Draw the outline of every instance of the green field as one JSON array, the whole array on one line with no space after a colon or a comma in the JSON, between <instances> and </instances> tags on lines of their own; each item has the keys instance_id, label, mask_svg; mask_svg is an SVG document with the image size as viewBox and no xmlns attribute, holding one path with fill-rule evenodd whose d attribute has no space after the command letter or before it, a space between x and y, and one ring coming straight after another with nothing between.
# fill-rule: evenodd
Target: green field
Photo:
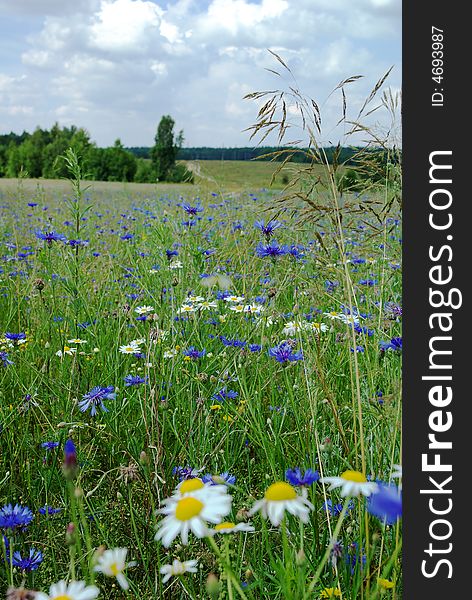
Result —
<instances>
[{"instance_id":1,"label":"green field","mask_svg":"<svg viewBox=\"0 0 472 600\"><path fill-rule=\"evenodd\" d=\"M279 178L275 191L267 191L273 163L200 161L195 185L129 184L30 180L0 180L1 227L0 293L0 555L0 593L10 585L45 591L57 580L80 580L100 588L100 598L178 599L309 600L331 598L372 600L401 598L401 511L395 465L401 464L401 218L395 209L372 222L368 213L351 215L347 230L335 216L301 226L296 213L288 212L269 223L282 182ZM126 547L128 591L119 575L125 566L104 551ZM197 562L180 576L170 566L174 560ZM56 598L83 598L62 591Z\"/></svg>"}]
</instances>

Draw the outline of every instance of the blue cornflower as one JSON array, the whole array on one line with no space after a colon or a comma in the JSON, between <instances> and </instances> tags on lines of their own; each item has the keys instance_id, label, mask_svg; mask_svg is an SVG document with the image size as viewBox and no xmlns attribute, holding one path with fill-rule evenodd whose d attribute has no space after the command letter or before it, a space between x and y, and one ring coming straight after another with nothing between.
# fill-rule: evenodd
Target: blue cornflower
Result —
<instances>
[{"instance_id":1,"label":"blue cornflower","mask_svg":"<svg viewBox=\"0 0 472 600\"><path fill-rule=\"evenodd\" d=\"M189 466L185 467L181 466L177 466L172 469L172 474L178 476L180 482L181 481L193 478L198 477L200 471L196 469Z\"/></svg>"},{"instance_id":2,"label":"blue cornflower","mask_svg":"<svg viewBox=\"0 0 472 600\"><path fill-rule=\"evenodd\" d=\"M136 386L141 384L145 384L147 381L147 377L143 378L139 376L128 374L124 379L126 388L127 387L132 386Z\"/></svg>"},{"instance_id":3,"label":"blue cornflower","mask_svg":"<svg viewBox=\"0 0 472 600\"><path fill-rule=\"evenodd\" d=\"M386 316L390 319L398 320L402 315L402 308L400 305L393 302L387 302L384 308Z\"/></svg>"},{"instance_id":4,"label":"blue cornflower","mask_svg":"<svg viewBox=\"0 0 472 600\"><path fill-rule=\"evenodd\" d=\"M328 292L332 292L339 286L339 282L336 280L330 281L332 280L325 280L325 290Z\"/></svg>"},{"instance_id":5,"label":"blue cornflower","mask_svg":"<svg viewBox=\"0 0 472 600\"><path fill-rule=\"evenodd\" d=\"M270 244L264 245L262 242L257 245L256 249L256 253L259 257L264 258L268 257L275 258L279 256L287 254L288 250L287 246L279 246L275 240L271 240Z\"/></svg>"},{"instance_id":6,"label":"blue cornflower","mask_svg":"<svg viewBox=\"0 0 472 600\"><path fill-rule=\"evenodd\" d=\"M283 227L282 223L276 220L270 220L266 225L264 220L259 220L254 222L254 227L260 230L264 236L268 239L271 237L276 229Z\"/></svg>"},{"instance_id":7,"label":"blue cornflower","mask_svg":"<svg viewBox=\"0 0 472 600\"><path fill-rule=\"evenodd\" d=\"M236 477L232 475L228 472L224 472L219 475L204 474L201 478L204 483L210 483L213 485L235 485Z\"/></svg>"},{"instance_id":8,"label":"blue cornflower","mask_svg":"<svg viewBox=\"0 0 472 600\"><path fill-rule=\"evenodd\" d=\"M95 416L98 406L104 412L108 412L108 410L103 403L104 400L113 400L117 397L113 386L101 387L103 386L96 386L89 392L84 395L82 400L79 403L79 407L82 412L84 412L90 408L90 412L91 416Z\"/></svg>"},{"instance_id":9,"label":"blue cornflower","mask_svg":"<svg viewBox=\"0 0 472 600\"><path fill-rule=\"evenodd\" d=\"M400 491L395 485L378 482L378 491L370 496L367 501L367 509L369 513L375 516L380 520L390 525L396 522L402 515L402 496Z\"/></svg>"},{"instance_id":10,"label":"blue cornflower","mask_svg":"<svg viewBox=\"0 0 472 600\"><path fill-rule=\"evenodd\" d=\"M197 360L203 357L206 353L206 349L198 350L193 346L191 346L182 354L192 360Z\"/></svg>"},{"instance_id":11,"label":"blue cornflower","mask_svg":"<svg viewBox=\"0 0 472 600\"><path fill-rule=\"evenodd\" d=\"M6 332L4 335L5 338L14 343L18 343L19 341L26 340L26 335L24 332L14 333L10 332Z\"/></svg>"},{"instance_id":12,"label":"blue cornflower","mask_svg":"<svg viewBox=\"0 0 472 600\"><path fill-rule=\"evenodd\" d=\"M38 509L38 512L43 515L53 515L59 513L63 509L58 508L54 508L47 505L45 505L45 506Z\"/></svg>"},{"instance_id":13,"label":"blue cornflower","mask_svg":"<svg viewBox=\"0 0 472 600\"><path fill-rule=\"evenodd\" d=\"M224 336L219 336L219 338L225 346L232 347L242 348L246 346L247 342L242 340L234 339L229 339Z\"/></svg>"},{"instance_id":14,"label":"blue cornflower","mask_svg":"<svg viewBox=\"0 0 472 600\"><path fill-rule=\"evenodd\" d=\"M364 353L365 351L364 347L360 345L357 345L355 349L351 347L350 350L353 354L355 352L358 353Z\"/></svg>"},{"instance_id":15,"label":"blue cornflower","mask_svg":"<svg viewBox=\"0 0 472 600\"><path fill-rule=\"evenodd\" d=\"M33 518L33 513L28 507L17 504L13 507L12 504L4 505L0 510L0 529L13 531L17 529L20 530L28 526Z\"/></svg>"},{"instance_id":16,"label":"blue cornflower","mask_svg":"<svg viewBox=\"0 0 472 600\"><path fill-rule=\"evenodd\" d=\"M303 476L299 467L294 469L290 469L286 470L285 475L286 478L292 486L310 486L318 480L320 476L318 472L311 469L306 470Z\"/></svg>"},{"instance_id":17,"label":"blue cornflower","mask_svg":"<svg viewBox=\"0 0 472 600\"><path fill-rule=\"evenodd\" d=\"M389 341L381 341L380 344L380 350L383 352L390 350L398 352L402 352L402 337L394 337Z\"/></svg>"},{"instance_id":18,"label":"blue cornflower","mask_svg":"<svg viewBox=\"0 0 472 600\"><path fill-rule=\"evenodd\" d=\"M185 211L188 214L194 216L199 212L203 212L203 207L199 204L195 205L197 206L192 206L188 204L182 202L181 206Z\"/></svg>"},{"instance_id":19,"label":"blue cornflower","mask_svg":"<svg viewBox=\"0 0 472 600\"><path fill-rule=\"evenodd\" d=\"M233 390L227 390L226 386L214 394L213 393L212 398L217 401L223 402L227 399L234 399L238 397L238 392L237 392Z\"/></svg>"},{"instance_id":20,"label":"blue cornflower","mask_svg":"<svg viewBox=\"0 0 472 600\"><path fill-rule=\"evenodd\" d=\"M65 477L69 479L73 479L77 473L78 469L77 456L76 448L74 442L70 438L65 442L64 449L64 455L63 470Z\"/></svg>"},{"instance_id":21,"label":"blue cornflower","mask_svg":"<svg viewBox=\"0 0 472 600\"><path fill-rule=\"evenodd\" d=\"M12 564L16 567L25 572L29 572L37 570L40 565L43 561L43 557L42 552L34 548L30 548L29 555L24 558L21 555L19 551L14 552L12 560Z\"/></svg>"},{"instance_id":22,"label":"blue cornflower","mask_svg":"<svg viewBox=\"0 0 472 600\"><path fill-rule=\"evenodd\" d=\"M47 450L51 450L59 446L59 442L53 441L49 441L41 443L41 447L46 449Z\"/></svg>"},{"instance_id":23,"label":"blue cornflower","mask_svg":"<svg viewBox=\"0 0 472 600\"><path fill-rule=\"evenodd\" d=\"M169 261L171 261L173 257L175 257L179 255L178 251L176 250L168 250L167 248L166 252L166 256Z\"/></svg>"},{"instance_id":24,"label":"blue cornflower","mask_svg":"<svg viewBox=\"0 0 472 600\"><path fill-rule=\"evenodd\" d=\"M332 516L336 517L340 515L343 509L343 504L339 503L333 504L331 499L328 499L323 505L323 509L327 512L329 512ZM350 500L347 506L346 513L347 513L354 508L354 501Z\"/></svg>"},{"instance_id":25,"label":"blue cornflower","mask_svg":"<svg viewBox=\"0 0 472 600\"><path fill-rule=\"evenodd\" d=\"M9 356L7 352L3 351L0 351L0 361L2 361L4 367L7 367L8 365L12 365L14 364L10 359L9 361Z\"/></svg>"},{"instance_id":26,"label":"blue cornflower","mask_svg":"<svg viewBox=\"0 0 472 600\"><path fill-rule=\"evenodd\" d=\"M254 353L256 352L260 352L262 350L262 346L257 344L250 344L249 346L249 350Z\"/></svg>"},{"instance_id":27,"label":"blue cornflower","mask_svg":"<svg viewBox=\"0 0 472 600\"><path fill-rule=\"evenodd\" d=\"M269 349L269 355L274 358L279 362L283 364L293 361L303 360L303 355L301 351L297 352L293 352L292 346L286 342L282 342L277 346Z\"/></svg>"},{"instance_id":28,"label":"blue cornflower","mask_svg":"<svg viewBox=\"0 0 472 600\"><path fill-rule=\"evenodd\" d=\"M50 231L46 232L36 231L35 234L36 238L45 241L50 247L54 241L67 242L67 237L54 231Z\"/></svg>"}]
</instances>

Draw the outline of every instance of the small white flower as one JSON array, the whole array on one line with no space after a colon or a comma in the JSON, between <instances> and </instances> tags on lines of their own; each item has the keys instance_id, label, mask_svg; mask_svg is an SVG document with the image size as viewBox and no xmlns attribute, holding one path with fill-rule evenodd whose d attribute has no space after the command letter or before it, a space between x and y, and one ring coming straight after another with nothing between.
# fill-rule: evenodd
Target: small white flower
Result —
<instances>
[{"instance_id":1,"label":"small white flower","mask_svg":"<svg viewBox=\"0 0 472 600\"><path fill-rule=\"evenodd\" d=\"M253 304L246 304L248 305L244 305L244 312L250 313L253 314L258 314L264 310L264 306L263 305Z\"/></svg>"},{"instance_id":2,"label":"small white flower","mask_svg":"<svg viewBox=\"0 0 472 600\"><path fill-rule=\"evenodd\" d=\"M227 302L232 302L237 304L241 304L244 300L244 297L242 296L238 296L232 295L225 298L223 299Z\"/></svg>"},{"instance_id":3,"label":"small white flower","mask_svg":"<svg viewBox=\"0 0 472 600\"><path fill-rule=\"evenodd\" d=\"M132 354L139 353L140 351L139 344L138 346L135 342L131 342L131 343L119 347L119 352L125 354Z\"/></svg>"},{"instance_id":4,"label":"small white flower","mask_svg":"<svg viewBox=\"0 0 472 600\"><path fill-rule=\"evenodd\" d=\"M51 585L49 590L49 594L42 592L37 592L35 596L36 600L94 600L99 594L99 589L95 586L86 586L85 581L74 581L68 584L62 580Z\"/></svg>"},{"instance_id":5,"label":"small white flower","mask_svg":"<svg viewBox=\"0 0 472 600\"><path fill-rule=\"evenodd\" d=\"M179 314L192 313L193 313L197 310L196 309L193 305L189 304L184 304L178 311Z\"/></svg>"},{"instance_id":6,"label":"small white flower","mask_svg":"<svg viewBox=\"0 0 472 600\"><path fill-rule=\"evenodd\" d=\"M73 355L77 352L77 349L78 348L65 346L62 352L61 350L60 350L56 352L56 356L58 356L61 358L62 358L66 355L72 356Z\"/></svg>"},{"instance_id":7,"label":"small white flower","mask_svg":"<svg viewBox=\"0 0 472 600\"><path fill-rule=\"evenodd\" d=\"M355 497L360 495L369 496L378 489L377 483L368 481L363 473L356 471L347 470L338 477L326 477L320 478L320 482L330 484L330 490L340 487L341 489L341 497L347 497L345 496Z\"/></svg>"},{"instance_id":8,"label":"small white flower","mask_svg":"<svg viewBox=\"0 0 472 600\"><path fill-rule=\"evenodd\" d=\"M230 306L230 310L234 312L240 313L244 312L244 305L240 304L235 304L237 305Z\"/></svg>"},{"instance_id":9,"label":"small white flower","mask_svg":"<svg viewBox=\"0 0 472 600\"><path fill-rule=\"evenodd\" d=\"M179 576L184 574L187 572L196 573L198 564L197 560L192 560L181 562L174 558L173 564L165 565L160 568L160 573L164 576L161 582L165 583L173 576Z\"/></svg>"},{"instance_id":10,"label":"small white flower","mask_svg":"<svg viewBox=\"0 0 472 600\"><path fill-rule=\"evenodd\" d=\"M155 539L160 540L165 547L169 547L174 539L180 534L183 545L188 545L188 534L191 530L197 538L203 538L210 535L206 522L217 524L231 511L232 497L226 493L226 486L213 486L217 488L224 488L210 492L207 486L199 487L192 492L184 493L177 490L177 494L163 501L164 507L156 512L166 515L164 519L159 523Z\"/></svg>"},{"instance_id":11,"label":"small white flower","mask_svg":"<svg viewBox=\"0 0 472 600\"><path fill-rule=\"evenodd\" d=\"M189 303L194 303L203 302L205 299L201 296L189 296L186 298L186 302Z\"/></svg>"},{"instance_id":12,"label":"small white flower","mask_svg":"<svg viewBox=\"0 0 472 600\"><path fill-rule=\"evenodd\" d=\"M78 339L71 339L67 340L68 344L72 344L76 345L79 344L77 345L88 343L86 342L88 341L77 338Z\"/></svg>"},{"instance_id":13,"label":"small white flower","mask_svg":"<svg viewBox=\"0 0 472 600\"><path fill-rule=\"evenodd\" d=\"M149 313L154 311L154 307L150 306L139 306L134 309L137 314L141 315Z\"/></svg>"},{"instance_id":14,"label":"small white flower","mask_svg":"<svg viewBox=\"0 0 472 600\"><path fill-rule=\"evenodd\" d=\"M391 476L391 478L402 478L402 465L393 465L393 470Z\"/></svg>"},{"instance_id":15,"label":"small white flower","mask_svg":"<svg viewBox=\"0 0 472 600\"><path fill-rule=\"evenodd\" d=\"M169 269L176 270L174 269L179 269L183 268L183 265L181 261L177 260L173 261L169 264Z\"/></svg>"},{"instance_id":16,"label":"small white flower","mask_svg":"<svg viewBox=\"0 0 472 600\"><path fill-rule=\"evenodd\" d=\"M250 516L260 510L263 517L268 518L274 526L280 525L286 511L293 515L298 517L304 523L308 523L309 512L314 509L313 505L306 498L307 493L305 489L302 490L302 495L297 495L295 488L288 483L279 481L269 486L266 491L263 499L255 502L252 508L249 512Z\"/></svg>"},{"instance_id":17,"label":"small white flower","mask_svg":"<svg viewBox=\"0 0 472 600\"><path fill-rule=\"evenodd\" d=\"M129 584L123 572L128 567L135 566L135 562L126 563L127 548L116 548L107 550L98 558L97 564L94 568L95 571L100 572L109 577L116 577L117 581L122 589L126 591L129 587Z\"/></svg>"},{"instance_id":18,"label":"small white flower","mask_svg":"<svg viewBox=\"0 0 472 600\"><path fill-rule=\"evenodd\" d=\"M214 308L217 308L217 302L213 301L203 301L198 304L198 309L203 310L210 310Z\"/></svg>"}]
</instances>

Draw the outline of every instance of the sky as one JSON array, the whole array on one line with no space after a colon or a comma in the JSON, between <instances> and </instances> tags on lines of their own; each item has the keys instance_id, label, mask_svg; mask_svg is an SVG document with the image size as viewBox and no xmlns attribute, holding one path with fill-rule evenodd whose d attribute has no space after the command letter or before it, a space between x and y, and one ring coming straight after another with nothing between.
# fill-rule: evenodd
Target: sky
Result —
<instances>
[{"instance_id":1,"label":"sky","mask_svg":"<svg viewBox=\"0 0 472 600\"><path fill-rule=\"evenodd\" d=\"M394 67L385 84L395 95L401 89L401 0L175 0L0 0L0 133L32 131L38 126L49 129L56 121L62 126L84 127L99 146L110 146L119 137L125 146L152 146L160 116L169 114L174 118L176 131L184 130L185 146L255 146L246 129L255 122L262 101L242 99L247 93L263 90L287 89L295 83L304 95L314 99L321 108L323 128L318 141L323 144L362 143L365 134L344 140L343 129L335 126L342 114L341 91L330 94L340 81L355 75L364 76L346 87L347 115L353 120L375 84L390 67ZM391 128L391 118L383 108L369 116L369 124L380 132ZM293 138L302 139L296 107L289 105L289 114L293 128ZM280 55L290 68L294 78L285 75L268 49ZM273 75L268 69L278 70L282 76Z\"/></svg>"}]
</instances>

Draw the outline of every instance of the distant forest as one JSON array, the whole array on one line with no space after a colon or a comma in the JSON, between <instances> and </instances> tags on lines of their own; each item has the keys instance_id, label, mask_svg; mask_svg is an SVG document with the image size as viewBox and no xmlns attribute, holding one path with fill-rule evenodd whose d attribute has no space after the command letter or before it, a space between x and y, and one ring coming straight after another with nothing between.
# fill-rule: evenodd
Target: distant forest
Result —
<instances>
[{"instance_id":1,"label":"distant forest","mask_svg":"<svg viewBox=\"0 0 472 600\"><path fill-rule=\"evenodd\" d=\"M152 163L151 147L124 147L118 138L112 147L100 148L91 140L89 134L84 128L70 127L61 127L57 123L49 130L38 128L32 133L24 132L20 134L12 133L0 135L0 177L17 177L22 173L34 178L55 178L67 176L67 169L63 161L57 159L70 147L82 158L87 178L92 180L115 181L156 182L156 173ZM230 160L245 161L254 159L265 160L274 159L270 154L282 149L275 147L246 147L222 148L200 147L189 148L179 147L177 151L177 161L204 160ZM355 156L361 149L354 147L329 147L324 149L328 161L356 167ZM175 181L192 181L193 176L181 165L182 174L176 168L167 180L171 182L175 172ZM306 162L307 157L303 150L295 149L291 160L298 162ZM372 152L382 154L381 150Z\"/></svg>"},{"instance_id":2,"label":"distant forest","mask_svg":"<svg viewBox=\"0 0 472 600\"><path fill-rule=\"evenodd\" d=\"M273 159L271 154L282 149L281 147L263 146L265 147L223 147L219 148L207 147L192 147L180 148L177 157L178 160L220 160L243 161L255 159L269 161ZM353 158L360 148L352 147L344 147L337 150L339 154L337 159L339 163L350 165L355 165ZM130 147L126 149L137 157L142 158L149 158L151 149L147 147ZM294 153L292 159L295 162L308 162L308 158L302 150L298 151L293 147ZM324 149L329 162L331 162L336 151L336 147L329 147ZM283 160L284 156L277 160ZM284 147L285 150L290 148Z\"/></svg>"}]
</instances>

